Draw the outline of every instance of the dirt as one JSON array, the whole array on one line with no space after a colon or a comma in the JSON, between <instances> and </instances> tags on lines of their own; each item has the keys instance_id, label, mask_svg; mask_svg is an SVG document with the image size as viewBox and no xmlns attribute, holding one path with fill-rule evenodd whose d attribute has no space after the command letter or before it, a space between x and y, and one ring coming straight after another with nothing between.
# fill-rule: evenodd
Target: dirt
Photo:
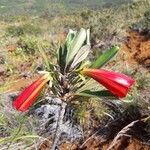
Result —
<instances>
[{"instance_id":1,"label":"dirt","mask_svg":"<svg viewBox=\"0 0 150 150\"><path fill-rule=\"evenodd\" d=\"M20 91L24 89L24 87L28 86L29 84L33 82L32 79L20 78L22 79L19 79L9 84L8 91L5 92L11 92Z\"/></svg>"},{"instance_id":2,"label":"dirt","mask_svg":"<svg viewBox=\"0 0 150 150\"><path fill-rule=\"evenodd\" d=\"M60 145L59 149L62 150L108 150L108 148L109 148L110 145L112 141L102 142L98 139L95 139L93 138L87 142L84 146L84 147L81 148L74 143L70 143L67 141ZM109 149L110 150L149 150L150 148L150 146L147 145L136 139L132 138L126 143L124 143L118 142L116 146L111 149ZM49 150L51 146L52 142L47 142L49 141L45 142L40 146L39 150Z\"/></svg>"},{"instance_id":3,"label":"dirt","mask_svg":"<svg viewBox=\"0 0 150 150\"><path fill-rule=\"evenodd\" d=\"M59 149L62 150L77 150L78 148L77 144L68 142L67 140L65 143L64 141L64 143L60 145ZM42 143L39 149L40 150L49 150L52 144L51 140L52 141L51 139L50 141L46 141Z\"/></svg>"},{"instance_id":4,"label":"dirt","mask_svg":"<svg viewBox=\"0 0 150 150\"><path fill-rule=\"evenodd\" d=\"M148 150L150 149L150 145L141 142L143 141L147 138L145 128L143 127L146 127L148 122L146 123L145 119L140 119L133 121L136 117L141 118L137 113L139 112L135 112L131 115L127 115L126 113L126 117L125 119L123 115L119 120L118 118L108 123L107 125L97 128L95 132L91 132L91 134L84 139L81 143L70 142L66 141L59 146L59 150ZM50 141L46 141L41 144L40 149L41 150L49 150L52 144L52 140L50 138Z\"/></svg>"},{"instance_id":5,"label":"dirt","mask_svg":"<svg viewBox=\"0 0 150 150\"><path fill-rule=\"evenodd\" d=\"M141 33L134 31L130 31L127 38L127 41L123 44L122 49L127 55L127 61L131 63L129 64L135 64L140 65L140 66L149 70L150 70L150 34L149 32L145 32Z\"/></svg>"},{"instance_id":6,"label":"dirt","mask_svg":"<svg viewBox=\"0 0 150 150\"><path fill-rule=\"evenodd\" d=\"M16 62L15 68L13 69L14 73L11 73L9 69L3 62L4 57L0 57L0 87L2 87L0 91L0 92L2 91L3 93L10 92L21 91L23 89L39 77L39 73L38 75L37 72L33 72L35 71L33 67L33 61L34 60L27 60L23 62ZM41 67L42 62L42 58L38 57L36 57L36 63L38 63L34 67L37 68ZM11 53L9 50L8 56L10 54L11 57Z\"/></svg>"},{"instance_id":7,"label":"dirt","mask_svg":"<svg viewBox=\"0 0 150 150\"><path fill-rule=\"evenodd\" d=\"M131 139L127 142L129 143L124 143L118 142L116 146L113 148L109 149L109 150L113 149L111 150L149 150L150 147L147 145L142 144L139 140L135 139ZM105 142L101 144L100 144L98 140L96 144L96 141L94 145L93 141L91 144L91 142L87 143L85 150L108 150L108 149L110 145L111 141L110 141L106 143ZM92 148L91 146L92 144ZM121 144L121 148L120 146Z\"/></svg>"},{"instance_id":8,"label":"dirt","mask_svg":"<svg viewBox=\"0 0 150 150\"><path fill-rule=\"evenodd\" d=\"M17 45L13 44L15 45L10 44L12 45L7 45L7 47L6 48L8 52L13 52L17 49Z\"/></svg>"}]
</instances>

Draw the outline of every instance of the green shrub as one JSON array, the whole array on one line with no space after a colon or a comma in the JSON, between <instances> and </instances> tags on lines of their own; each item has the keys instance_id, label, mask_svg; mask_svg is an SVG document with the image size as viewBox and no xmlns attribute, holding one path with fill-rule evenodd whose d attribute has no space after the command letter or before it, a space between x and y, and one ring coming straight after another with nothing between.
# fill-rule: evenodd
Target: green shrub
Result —
<instances>
[{"instance_id":1,"label":"green shrub","mask_svg":"<svg viewBox=\"0 0 150 150\"><path fill-rule=\"evenodd\" d=\"M144 17L138 22L134 23L131 27L133 29L141 31L146 30L150 30L150 9L148 12L147 10L144 14Z\"/></svg>"},{"instance_id":2,"label":"green shrub","mask_svg":"<svg viewBox=\"0 0 150 150\"><path fill-rule=\"evenodd\" d=\"M6 28L6 36L13 36L11 37L15 36L19 36L23 34L23 29L19 26L12 25Z\"/></svg>"},{"instance_id":3,"label":"green shrub","mask_svg":"<svg viewBox=\"0 0 150 150\"><path fill-rule=\"evenodd\" d=\"M25 24L22 26L23 32L24 34L35 35L35 36L41 33L42 32L40 27L30 24Z\"/></svg>"},{"instance_id":4,"label":"green shrub","mask_svg":"<svg viewBox=\"0 0 150 150\"><path fill-rule=\"evenodd\" d=\"M150 14L149 7L150 9L150 4L147 0L145 1L140 1L127 5L123 5L119 7L114 7L101 9L100 11L90 10L86 10L80 13L81 18L82 16L83 22L83 26L86 28L90 28L91 30L91 37L93 42L97 42L105 40L109 41L114 37L120 38L124 36L126 32L129 28L133 24L140 26L144 26L141 28L150 28L149 22L150 18ZM139 22L138 24L136 23Z\"/></svg>"},{"instance_id":5,"label":"green shrub","mask_svg":"<svg viewBox=\"0 0 150 150\"><path fill-rule=\"evenodd\" d=\"M18 46L17 51L19 53L30 54L34 54L40 50L38 49L41 49L45 51L47 53L49 53L49 55L55 55L56 51L55 52L55 48L57 48L58 44L51 42L45 39L42 39L38 37L26 35L25 36L21 36L18 41L17 44L17 48Z\"/></svg>"},{"instance_id":6,"label":"green shrub","mask_svg":"<svg viewBox=\"0 0 150 150\"><path fill-rule=\"evenodd\" d=\"M40 34L42 32L40 27L30 24L26 24L18 26L12 25L7 28L6 29L6 36L10 36L14 37L17 36L15 37L21 36L26 34L31 35L35 35L36 36Z\"/></svg>"},{"instance_id":7,"label":"green shrub","mask_svg":"<svg viewBox=\"0 0 150 150\"><path fill-rule=\"evenodd\" d=\"M95 98L90 98L92 99L85 99L75 106L75 114L77 121L81 122L80 123L83 127L87 127L93 125L94 119L102 119L102 118L107 116L105 115L110 113L110 109L109 111L100 100Z\"/></svg>"},{"instance_id":8,"label":"green shrub","mask_svg":"<svg viewBox=\"0 0 150 150\"><path fill-rule=\"evenodd\" d=\"M38 40L36 37L32 36L25 36L21 37L17 43L19 50L20 50L25 53L28 54L34 54L37 48Z\"/></svg>"}]
</instances>

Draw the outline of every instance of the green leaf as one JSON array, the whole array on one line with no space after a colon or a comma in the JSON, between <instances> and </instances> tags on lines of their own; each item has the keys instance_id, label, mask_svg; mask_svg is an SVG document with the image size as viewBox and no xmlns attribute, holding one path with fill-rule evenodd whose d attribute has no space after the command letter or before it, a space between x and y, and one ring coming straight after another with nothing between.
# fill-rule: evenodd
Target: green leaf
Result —
<instances>
[{"instance_id":1,"label":"green leaf","mask_svg":"<svg viewBox=\"0 0 150 150\"><path fill-rule=\"evenodd\" d=\"M63 47L61 46L60 45L58 59L58 63L60 67L61 72L63 72L65 67L66 62L67 48L66 43Z\"/></svg>"},{"instance_id":2,"label":"green leaf","mask_svg":"<svg viewBox=\"0 0 150 150\"><path fill-rule=\"evenodd\" d=\"M85 41L86 39L86 30L82 28L81 27L80 33L79 31L78 35L76 35L71 44L68 50L66 62L67 66L70 62L71 60L72 62L72 60L79 50Z\"/></svg>"},{"instance_id":3,"label":"green leaf","mask_svg":"<svg viewBox=\"0 0 150 150\"><path fill-rule=\"evenodd\" d=\"M61 71L62 72L63 72L65 67L66 63L67 52L70 46L71 45L76 34L76 31L74 31L70 29L68 34L66 38L65 44L62 46L61 45L58 51L58 63L60 67Z\"/></svg>"},{"instance_id":4,"label":"green leaf","mask_svg":"<svg viewBox=\"0 0 150 150\"><path fill-rule=\"evenodd\" d=\"M91 62L88 60L84 61L83 61L79 67L79 68L76 69L76 72L80 72L83 68L89 68L91 66Z\"/></svg>"},{"instance_id":5,"label":"green leaf","mask_svg":"<svg viewBox=\"0 0 150 150\"><path fill-rule=\"evenodd\" d=\"M112 57L114 57L117 52L118 52L119 48L118 46L114 46L109 50L108 50L99 57L92 66L92 68L99 68L106 64Z\"/></svg>"},{"instance_id":6,"label":"green leaf","mask_svg":"<svg viewBox=\"0 0 150 150\"><path fill-rule=\"evenodd\" d=\"M85 46L81 47L74 59L71 65L71 68L74 68L77 64L81 62L85 59L86 59L90 51L90 45L83 45Z\"/></svg>"},{"instance_id":7,"label":"green leaf","mask_svg":"<svg viewBox=\"0 0 150 150\"><path fill-rule=\"evenodd\" d=\"M86 90L81 92L76 94L76 95L90 97L97 97L102 98L100 97L105 97L113 99L118 99L118 98L107 90L96 91Z\"/></svg>"},{"instance_id":8,"label":"green leaf","mask_svg":"<svg viewBox=\"0 0 150 150\"><path fill-rule=\"evenodd\" d=\"M66 38L66 42L65 42L67 46L68 49L69 47L72 43L76 35L77 31L72 31L74 30L69 29L69 32Z\"/></svg>"},{"instance_id":9,"label":"green leaf","mask_svg":"<svg viewBox=\"0 0 150 150\"><path fill-rule=\"evenodd\" d=\"M97 83L99 82L96 82L96 81L92 79L88 79L84 85L75 92L78 93L79 93L83 91L90 90L96 90L94 91L98 90L96 91L101 90L101 86Z\"/></svg>"},{"instance_id":10,"label":"green leaf","mask_svg":"<svg viewBox=\"0 0 150 150\"><path fill-rule=\"evenodd\" d=\"M41 46L39 42L38 47L38 49L41 55L42 56L48 70L49 71L53 70L54 68L53 69L53 64L51 63L50 62L47 56L47 55L44 50Z\"/></svg>"}]
</instances>

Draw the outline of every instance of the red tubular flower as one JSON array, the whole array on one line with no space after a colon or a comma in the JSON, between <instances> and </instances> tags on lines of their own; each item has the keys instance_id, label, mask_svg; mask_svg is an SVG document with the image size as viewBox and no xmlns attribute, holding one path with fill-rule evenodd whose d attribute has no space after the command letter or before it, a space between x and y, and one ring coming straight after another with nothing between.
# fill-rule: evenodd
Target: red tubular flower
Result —
<instances>
[{"instance_id":1,"label":"red tubular flower","mask_svg":"<svg viewBox=\"0 0 150 150\"><path fill-rule=\"evenodd\" d=\"M84 69L80 72L83 74L88 76L92 78L103 85L105 87L111 92L115 95L121 98L125 97L127 94L130 88L133 84L136 81L131 78L123 74L118 73L111 71L109 71L101 69Z\"/></svg>"},{"instance_id":2,"label":"red tubular flower","mask_svg":"<svg viewBox=\"0 0 150 150\"><path fill-rule=\"evenodd\" d=\"M13 102L13 107L15 107L18 111L22 111L22 112L27 110L35 101L37 97L40 93L42 89L50 79L49 76L49 74L46 74L42 76L26 88Z\"/></svg>"}]
</instances>

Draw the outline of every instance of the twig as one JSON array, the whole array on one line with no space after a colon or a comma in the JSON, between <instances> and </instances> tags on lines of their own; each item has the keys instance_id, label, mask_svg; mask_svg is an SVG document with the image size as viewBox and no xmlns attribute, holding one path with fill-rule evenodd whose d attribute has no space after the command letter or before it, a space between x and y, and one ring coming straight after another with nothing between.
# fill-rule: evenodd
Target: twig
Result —
<instances>
[{"instance_id":1,"label":"twig","mask_svg":"<svg viewBox=\"0 0 150 150\"><path fill-rule=\"evenodd\" d=\"M101 128L95 132L88 138L84 141L84 143L80 146L81 150L85 144L94 137L100 132L104 130L103 129L107 126L107 124L102 128Z\"/></svg>"},{"instance_id":2,"label":"twig","mask_svg":"<svg viewBox=\"0 0 150 150\"><path fill-rule=\"evenodd\" d=\"M100 130L97 131L84 141L84 142L80 147L81 150L85 144L96 135L99 131Z\"/></svg>"},{"instance_id":3,"label":"twig","mask_svg":"<svg viewBox=\"0 0 150 150\"><path fill-rule=\"evenodd\" d=\"M51 149L52 150L56 150L58 144L61 134L60 126L63 124L63 120L65 112L66 106L67 104L64 102L62 102L60 112L59 110L59 114L57 124L56 130L53 142Z\"/></svg>"},{"instance_id":4,"label":"twig","mask_svg":"<svg viewBox=\"0 0 150 150\"><path fill-rule=\"evenodd\" d=\"M112 150L117 144L118 146L119 140L121 144L125 141L129 139L133 136L134 132L134 128L133 130L134 127L139 125L141 122L142 124L141 120L138 120L134 121L129 124L122 129L116 136L108 148L108 150Z\"/></svg>"},{"instance_id":5,"label":"twig","mask_svg":"<svg viewBox=\"0 0 150 150\"><path fill-rule=\"evenodd\" d=\"M128 133L129 134L131 135L132 133L131 134L132 130L131 132L133 126L137 125L138 123L142 123L141 121L143 120L136 121L138 122L134 121L131 122L132 119L127 115L125 118L121 116L121 117L111 121L112 122L108 122L104 127L99 129L95 132L88 138L84 141L84 142L80 147L80 148L84 148L82 147L90 140L96 136L101 137L103 139L105 139L105 141L110 139L114 138L114 135L118 132L117 136L118 135L120 135L121 134L127 137L129 137ZM103 135L104 133L105 137L103 137L102 133ZM125 124L125 128L124 126ZM123 133L124 131L124 135ZM125 119L122 119L123 118Z\"/></svg>"}]
</instances>

